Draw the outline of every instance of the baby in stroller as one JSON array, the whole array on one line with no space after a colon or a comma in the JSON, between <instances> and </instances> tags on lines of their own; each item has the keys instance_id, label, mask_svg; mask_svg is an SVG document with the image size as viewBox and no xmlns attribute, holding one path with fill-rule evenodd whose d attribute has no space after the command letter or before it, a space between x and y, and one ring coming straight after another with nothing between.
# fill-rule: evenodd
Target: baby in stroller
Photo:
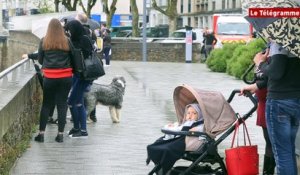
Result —
<instances>
[{"instance_id":1,"label":"baby in stroller","mask_svg":"<svg viewBox=\"0 0 300 175\"><path fill-rule=\"evenodd\" d=\"M149 175L157 174L170 175L182 173L185 174L196 174L203 173L226 174L226 168L222 157L219 155L217 147L234 129L233 123L237 120L236 114L229 103L236 93L234 90L228 102L220 92L203 90L192 87L184 84L175 88L173 95L173 99L176 112L176 116L178 120L178 125L174 124L168 125L160 130L165 134L153 143L147 146L147 154L148 152L147 165L151 160L155 164L154 168L149 172ZM174 166L178 159L181 159L190 162L190 166ZM196 111L197 115L192 121L188 111L193 108ZM219 137L218 135L222 133Z\"/></svg>"},{"instance_id":2,"label":"baby in stroller","mask_svg":"<svg viewBox=\"0 0 300 175\"><path fill-rule=\"evenodd\" d=\"M185 151L191 151L191 145L198 143L201 138L194 138L186 139L189 137L175 135L171 134L167 134L160 138L152 144L147 146L148 156L147 163L149 163L151 159L155 164L161 168L162 174L166 174L174 164L177 160L181 158ZM179 126L177 122L164 126L163 130L178 131L194 131L203 132L203 116L199 104L195 103L185 106L184 117L182 122Z\"/></svg>"},{"instance_id":3,"label":"baby in stroller","mask_svg":"<svg viewBox=\"0 0 300 175\"><path fill-rule=\"evenodd\" d=\"M199 104L196 103L190 104L185 107L184 118L182 125L177 122L165 125L163 129L167 130L176 131L180 131L185 130L194 131L203 132L203 117ZM170 134L166 134L164 138L162 139L167 140L177 137L175 136L177 135Z\"/></svg>"}]
</instances>

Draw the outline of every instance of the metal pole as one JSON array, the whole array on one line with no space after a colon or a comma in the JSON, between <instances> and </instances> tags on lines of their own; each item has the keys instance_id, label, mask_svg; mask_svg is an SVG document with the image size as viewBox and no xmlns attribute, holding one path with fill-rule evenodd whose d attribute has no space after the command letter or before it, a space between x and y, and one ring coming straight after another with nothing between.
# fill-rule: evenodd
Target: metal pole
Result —
<instances>
[{"instance_id":1,"label":"metal pole","mask_svg":"<svg viewBox=\"0 0 300 175\"><path fill-rule=\"evenodd\" d=\"M2 11L3 6L2 8L2 2L0 2L0 36L2 34L3 30L3 23L2 19L3 19L2 13L3 9ZM3 0L0 0L1 1Z\"/></svg>"},{"instance_id":2,"label":"metal pole","mask_svg":"<svg viewBox=\"0 0 300 175\"><path fill-rule=\"evenodd\" d=\"M147 60L147 50L146 35L146 21L147 23L146 18L146 1L148 0L143 0L143 61L146 62Z\"/></svg>"}]
</instances>

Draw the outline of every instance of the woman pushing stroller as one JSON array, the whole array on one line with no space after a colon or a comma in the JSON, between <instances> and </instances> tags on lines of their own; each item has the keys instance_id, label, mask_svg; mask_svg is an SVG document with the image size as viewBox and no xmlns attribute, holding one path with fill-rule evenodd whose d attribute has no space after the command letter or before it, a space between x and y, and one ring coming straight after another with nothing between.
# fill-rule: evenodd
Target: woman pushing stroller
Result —
<instances>
[{"instance_id":1,"label":"woman pushing stroller","mask_svg":"<svg viewBox=\"0 0 300 175\"><path fill-rule=\"evenodd\" d=\"M186 143L192 140L187 140L185 136L179 136L167 134L160 138L152 144L147 146L148 156L147 163L149 163L151 159L162 172L162 174L166 174L172 167L177 160L181 158L184 153L187 149L186 145L191 143ZM185 109L183 122L179 125L176 123L166 125L163 129L174 131L194 131L203 132L203 116L200 107L197 103L193 103L186 106ZM200 138L196 138L197 140Z\"/></svg>"}]
</instances>

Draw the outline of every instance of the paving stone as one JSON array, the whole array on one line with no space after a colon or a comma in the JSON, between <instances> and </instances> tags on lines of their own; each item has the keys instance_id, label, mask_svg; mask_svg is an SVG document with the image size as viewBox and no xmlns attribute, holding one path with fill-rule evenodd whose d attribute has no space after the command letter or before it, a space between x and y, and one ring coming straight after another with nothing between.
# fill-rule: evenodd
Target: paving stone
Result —
<instances>
[{"instance_id":1,"label":"paving stone","mask_svg":"<svg viewBox=\"0 0 300 175\"><path fill-rule=\"evenodd\" d=\"M16 161L15 165L11 170L11 175L29 174L32 175L70 174L81 175L142 175L146 174L153 168L153 164L146 165L145 161L147 156L146 146L152 143L163 134L160 131L161 127L170 122L177 121L173 101L173 91L178 85L187 84L200 89L220 91L227 98L233 89L239 89L245 84L241 81L222 73L213 73L207 68L205 64L193 63L176 63L142 62L112 61L111 67L105 67L106 71L106 75L96 80L96 83L109 84L115 75L121 75L125 77L126 81L126 89L123 107L121 111L121 122L118 124L113 124L110 118L108 108L100 105L96 106L98 123L88 124L88 131L89 135L87 139L73 139L68 137L67 133L72 127L72 123L67 119L63 144L54 142L58 127L54 124L48 124L46 130L44 143L39 143L31 141L30 146L24 154ZM252 143L258 145L260 157L260 170L262 165L262 159L265 145L262 133L261 128L255 125L256 121L256 113L247 122L252 141ZM251 108L251 103L244 97L237 97L231 104L237 113L244 113ZM220 154L224 156L224 150L230 146L232 136L228 136L218 147ZM176 164L186 164L186 162L180 161Z\"/></svg>"}]
</instances>

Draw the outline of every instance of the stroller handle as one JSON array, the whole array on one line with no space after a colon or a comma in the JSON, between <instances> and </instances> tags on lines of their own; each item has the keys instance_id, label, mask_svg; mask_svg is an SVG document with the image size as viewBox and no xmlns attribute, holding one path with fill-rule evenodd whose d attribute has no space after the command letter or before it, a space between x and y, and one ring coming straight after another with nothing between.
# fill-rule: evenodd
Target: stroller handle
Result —
<instances>
[{"instance_id":1,"label":"stroller handle","mask_svg":"<svg viewBox=\"0 0 300 175\"><path fill-rule=\"evenodd\" d=\"M245 120L255 112L257 108L257 101L250 92L251 91L244 91L246 97L248 97L253 104L253 106L243 117L244 121ZM236 89L232 91L227 101L229 103L231 102L236 94L240 93L240 90L238 89Z\"/></svg>"},{"instance_id":2,"label":"stroller handle","mask_svg":"<svg viewBox=\"0 0 300 175\"><path fill-rule=\"evenodd\" d=\"M248 81L247 76L251 71L252 73L252 71L255 66L254 62L245 72L242 76L243 81L247 84L252 84L256 82L256 76L253 76L255 77L251 80L249 80Z\"/></svg>"}]
</instances>

